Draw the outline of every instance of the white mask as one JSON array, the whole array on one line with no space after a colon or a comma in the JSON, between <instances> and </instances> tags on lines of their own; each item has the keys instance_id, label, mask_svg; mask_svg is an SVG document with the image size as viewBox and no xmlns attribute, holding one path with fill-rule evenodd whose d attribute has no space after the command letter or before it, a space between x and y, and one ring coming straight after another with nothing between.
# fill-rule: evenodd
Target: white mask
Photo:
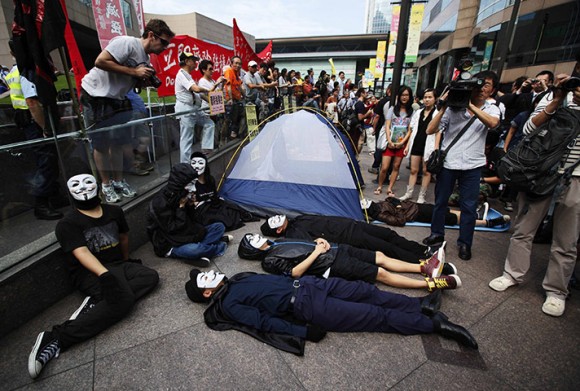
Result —
<instances>
[{"instance_id":1,"label":"white mask","mask_svg":"<svg viewBox=\"0 0 580 391\"><path fill-rule=\"evenodd\" d=\"M67 186L69 191L75 200L81 201L85 201L93 199L97 196L98 190L97 182L94 176L89 174L80 174L72 177L67 181Z\"/></svg>"},{"instance_id":2,"label":"white mask","mask_svg":"<svg viewBox=\"0 0 580 391\"><path fill-rule=\"evenodd\" d=\"M267 242L267 239L262 237L258 234L247 234L247 236L252 247L259 249Z\"/></svg>"},{"instance_id":3,"label":"white mask","mask_svg":"<svg viewBox=\"0 0 580 391\"><path fill-rule=\"evenodd\" d=\"M284 215L277 215L270 217L268 220L268 224L271 229L275 229L279 228L283 226L286 220L286 216Z\"/></svg>"},{"instance_id":4,"label":"white mask","mask_svg":"<svg viewBox=\"0 0 580 391\"><path fill-rule=\"evenodd\" d=\"M225 274L217 272L211 270L208 272L203 272L198 274L196 280L198 288L207 289L216 288L219 284L225 277Z\"/></svg>"},{"instance_id":5,"label":"white mask","mask_svg":"<svg viewBox=\"0 0 580 391\"><path fill-rule=\"evenodd\" d=\"M204 158L198 157L193 157L190 164L197 173L199 175L203 174L205 170L206 166L206 161Z\"/></svg>"}]
</instances>

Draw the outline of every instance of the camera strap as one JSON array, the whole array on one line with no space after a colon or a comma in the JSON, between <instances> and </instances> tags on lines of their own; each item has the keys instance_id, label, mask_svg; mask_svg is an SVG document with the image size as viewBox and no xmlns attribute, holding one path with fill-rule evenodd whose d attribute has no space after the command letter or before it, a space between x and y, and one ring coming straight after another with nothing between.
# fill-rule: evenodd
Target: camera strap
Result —
<instances>
[{"instance_id":1,"label":"camera strap","mask_svg":"<svg viewBox=\"0 0 580 391\"><path fill-rule=\"evenodd\" d=\"M467 130L472 124L475 121L476 117L477 116L473 115L456 137L453 140L444 152L447 153L455 144L459 139Z\"/></svg>"}]
</instances>

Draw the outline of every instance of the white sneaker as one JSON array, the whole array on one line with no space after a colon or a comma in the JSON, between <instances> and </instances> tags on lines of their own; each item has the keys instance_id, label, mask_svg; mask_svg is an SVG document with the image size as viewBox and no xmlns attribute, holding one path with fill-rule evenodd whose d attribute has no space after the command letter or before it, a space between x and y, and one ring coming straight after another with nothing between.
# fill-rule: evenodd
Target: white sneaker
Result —
<instances>
[{"instance_id":1,"label":"white sneaker","mask_svg":"<svg viewBox=\"0 0 580 391\"><path fill-rule=\"evenodd\" d=\"M498 277L494 279L489 283L489 287L494 290L500 292L502 292L512 286L516 285L518 284L514 282L509 278L502 275L502 276Z\"/></svg>"},{"instance_id":2,"label":"white sneaker","mask_svg":"<svg viewBox=\"0 0 580 391\"><path fill-rule=\"evenodd\" d=\"M116 192L127 198L132 198L136 196L136 191L132 189L126 181L127 180L123 179L120 181L112 181L113 188L114 188Z\"/></svg>"},{"instance_id":3,"label":"white sneaker","mask_svg":"<svg viewBox=\"0 0 580 391\"><path fill-rule=\"evenodd\" d=\"M107 203L115 203L120 201L121 199L117 193L115 191L112 185L107 185L103 184L102 187L102 192L104 196L106 204Z\"/></svg>"},{"instance_id":4,"label":"white sneaker","mask_svg":"<svg viewBox=\"0 0 580 391\"><path fill-rule=\"evenodd\" d=\"M477 211L477 219L480 220L487 220L487 217L489 209L489 204L486 202L484 202Z\"/></svg>"},{"instance_id":5,"label":"white sneaker","mask_svg":"<svg viewBox=\"0 0 580 391\"><path fill-rule=\"evenodd\" d=\"M556 317L563 315L565 308L565 300L554 296L548 296L545 301L542 307L542 310L545 314Z\"/></svg>"}]
</instances>

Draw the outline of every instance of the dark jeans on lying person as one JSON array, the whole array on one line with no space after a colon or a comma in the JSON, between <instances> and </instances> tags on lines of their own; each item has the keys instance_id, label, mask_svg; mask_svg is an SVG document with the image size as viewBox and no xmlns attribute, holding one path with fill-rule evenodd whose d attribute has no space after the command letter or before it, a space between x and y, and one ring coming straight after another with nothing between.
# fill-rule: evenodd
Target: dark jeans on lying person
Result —
<instances>
[{"instance_id":1,"label":"dark jeans on lying person","mask_svg":"<svg viewBox=\"0 0 580 391\"><path fill-rule=\"evenodd\" d=\"M479 193L479 187L481 171L481 167L468 170L451 170L444 167L437 176L437 180L435 188L435 206L433 212L431 228L431 233L444 236L445 232L445 218L447 211L448 200L453 191L456 182L458 182L459 193L461 195L459 203L461 214L458 244L464 244L471 248L473 239L475 224L477 217L477 209Z\"/></svg>"},{"instance_id":2,"label":"dark jeans on lying person","mask_svg":"<svg viewBox=\"0 0 580 391\"><path fill-rule=\"evenodd\" d=\"M343 332L358 332L362 331L373 332L398 333L406 335L434 332L433 320L421 313L420 299L379 290L375 285L360 281L348 281L338 278L321 279L311 276L300 277L300 286L296 291L294 306L294 316L303 321L319 326L328 331Z\"/></svg>"},{"instance_id":3,"label":"dark jeans on lying person","mask_svg":"<svg viewBox=\"0 0 580 391\"><path fill-rule=\"evenodd\" d=\"M82 294L93 297L97 302L95 306L85 313L80 314L76 319L67 321L60 325L54 326L52 333L59 340L61 348L65 350L75 344L86 340L96 335L125 317L131 310L135 302L153 289L158 283L159 277L156 271L140 264L129 262L117 262L106 266L115 279L111 285L103 286L101 278L83 269L73 278L73 282Z\"/></svg>"},{"instance_id":4,"label":"dark jeans on lying person","mask_svg":"<svg viewBox=\"0 0 580 391\"><path fill-rule=\"evenodd\" d=\"M388 228L366 223L357 224L357 229L352 235L349 241L344 243L346 243L356 247L363 248L375 251L380 251L387 256L397 259L412 263L419 263L420 260L425 258L425 253L427 247L398 235L395 231Z\"/></svg>"}]
</instances>

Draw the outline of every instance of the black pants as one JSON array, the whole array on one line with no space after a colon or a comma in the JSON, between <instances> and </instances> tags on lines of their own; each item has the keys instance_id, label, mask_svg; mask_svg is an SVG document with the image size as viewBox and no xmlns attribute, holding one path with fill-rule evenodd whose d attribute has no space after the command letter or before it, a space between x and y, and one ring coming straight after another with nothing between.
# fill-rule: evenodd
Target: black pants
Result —
<instances>
[{"instance_id":1,"label":"black pants","mask_svg":"<svg viewBox=\"0 0 580 391\"><path fill-rule=\"evenodd\" d=\"M366 223L358 223L356 230L347 244L366 249L375 251L379 251L392 258L412 263L419 263L420 259L424 259L427 247L414 241L411 241L399 235L394 231L388 228Z\"/></svg>"},{"instance_id":2,"label":"black pants","mask_svg":"<svg viewBox=\"0 0 580 391\"><path fill-rule=\"evenodd\" d=\"M137 300L152 290L158 283L159 277L156 271L140 264L128 262L121 262L113 264L107 264L108 271L115 277L117 284L108 292L103 290L99 277L82 269L80 274L73 279L76 286L84 295L90 296L100 301L89 311L80 315L75 319L53 327L52 333L60 341L61 349L65 350L75 344L91 338L120 320L128 314Z\"/></svg>"}]
</instances>

